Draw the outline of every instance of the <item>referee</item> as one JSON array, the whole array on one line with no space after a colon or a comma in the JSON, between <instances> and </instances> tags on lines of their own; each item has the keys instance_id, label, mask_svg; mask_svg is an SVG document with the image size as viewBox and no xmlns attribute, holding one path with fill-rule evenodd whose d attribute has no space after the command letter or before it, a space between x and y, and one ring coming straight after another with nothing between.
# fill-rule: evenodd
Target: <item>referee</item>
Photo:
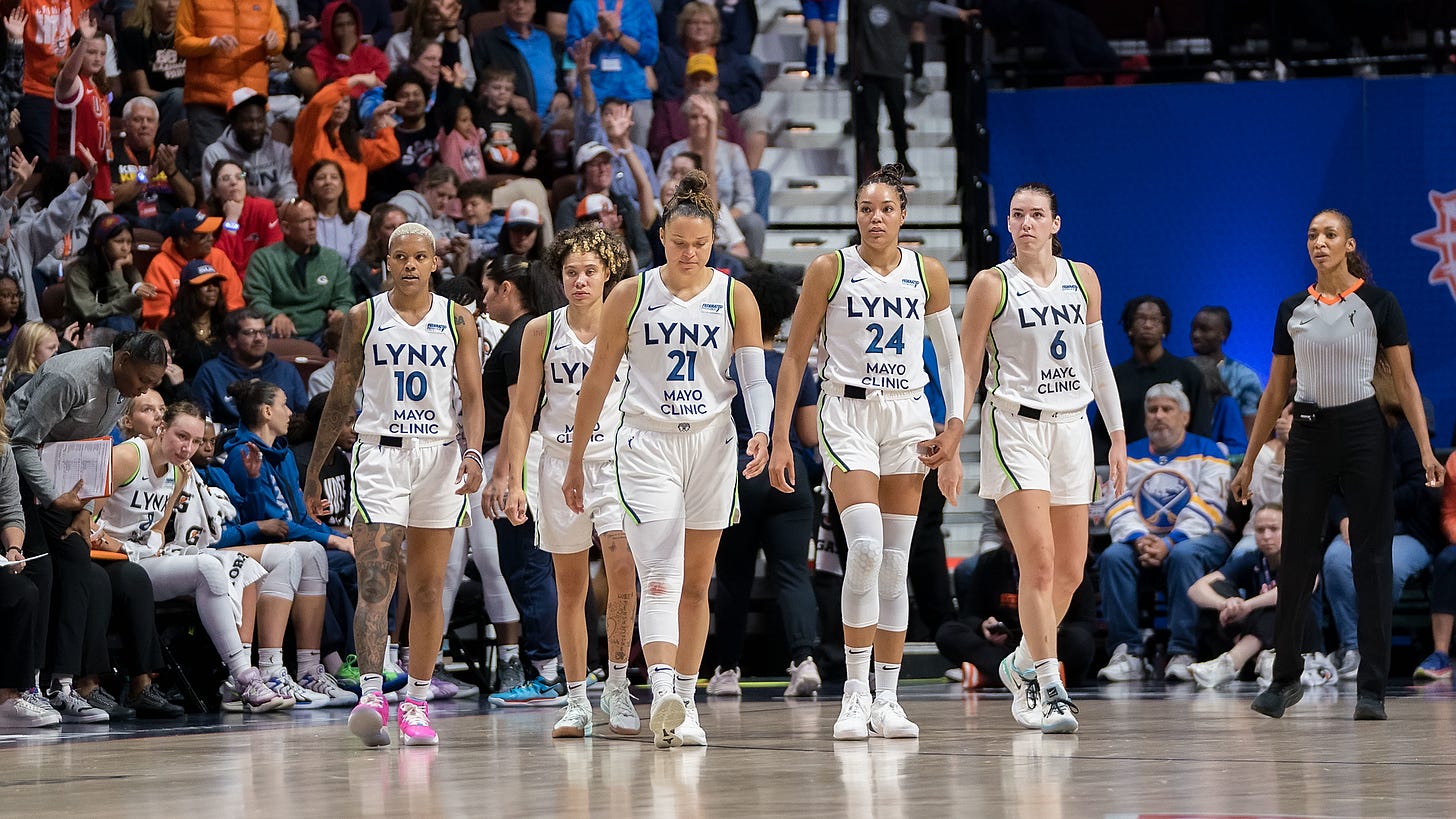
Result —
<instances>
[{"instance_id":1,"label":"referee","mask_svg":"<svg viewBox=\"0 0 1456 819\"><path fill-rule=\"evenodd\" d=\"M1322 565L1325 518L1332 493L1338 489L1349 504L1350 536L1359 616L1358 644L1362 659L1357 680L1356 720L1383 720L1391 641L1393 500L1388 432L1371 383L1377 354L1382 349L1391 366L1401 406L1417 437L1428 486L1440 486L1445 474L1431 450L1419 388L1413 374L1404 317L1394 295L1368 282L1369 266L1357 252L1350 219L1338 210L1323 210L1312 219L1307 232L1307 251L1317 273L1316 284L1282 302L1275 327L1271 373L1250 435L1251 448L1231 486L1235 498L1246 504L1253 462L1287 400L1288 380L1298 372L1293 426L1289 436L1284 477L1284 543L1275 626L1275 661L1272 684L1253 701L1253 710L1276 719L1301 698L1302 637L1315 581Z\"/></svg>"}]
</instances>

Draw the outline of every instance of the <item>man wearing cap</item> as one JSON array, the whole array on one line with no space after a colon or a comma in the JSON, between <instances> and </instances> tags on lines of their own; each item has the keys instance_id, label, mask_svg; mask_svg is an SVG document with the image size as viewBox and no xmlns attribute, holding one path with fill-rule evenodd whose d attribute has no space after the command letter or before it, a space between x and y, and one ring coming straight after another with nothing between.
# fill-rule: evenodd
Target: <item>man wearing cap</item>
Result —
<instances>
[{"instance_id":1,"label":"man wearing cap","mask_svg":"<svg viewBox=\"0 0 1456 819\"><path fill-rule=\"evenodd\" d=\"M181 0L177 10L174 45L177 54L188 61L183 97L190 126L189 157L195 165L203 150L217 140L224 129L224 111L234 106L234 92L243 88L268 89L268 57L282 53L286 35L281 15L275 3L261 0ZM207 168L195 168L206 175Z\"/></svg>"},{"instance_id":2,"label":"man wearing cap","mask_svg":"<svg viewBox=\"0 0 1456 819\"><path fill-rule=\"evenodd\" d=\"M557 230L564 230L576 224L579 205L592 194L603 194L609 198L622 219L624 233L629 250L639 259L650 258L651 249L642 223L639 209L627 198L611 191L612 172L612 150L598 142L589 142L579 147L576 157L579 180L577 193L562 200L556 214Z\"/></svg>"},{"instance_id":3,"label":"man wearing cap","mask_svg":"<svg viewBox=\"0 0 1456 819\"><path fill-rule=\"evenodd\" d=\"M594 142L607 146L612 152L612 172L611 191L637 202L649 224L652 217L653 202L658 186L650 156L645 148L632 142L633 107L620 98L609 98L598 105L583 41L574 57L577 61L577 74L579 95L575 118L575 141L579 146ZM640 195L645 186L646 199Z\"/></svg>"},{"instance_id":4,"label":"man wearing cap","mask_svg":"<svg viewBox=\"0 0 1456 819\"><path fill-rule=\"evenodd\" d=\"M542 215L540 208L533 202L523 199L512 202L507 210L499 236L497 254L513 253L535 259L544 258L545 245L541 237Z\"/></svg>"},{"instance_id":5,"label":"man wearing cap","mask_svg":"<svg viewBox=\"0 0 1456 819\"><path fill-rule=\"evenodd\" d=\"M142 324L145 329L156 330L171 311L171 306L180 285L182 270L190 260L204 260L222 276L222 296L227 309L232 310L244 306L242 283L233 265L224 253L212 245L222 222L221 217L208 217L194 208L180 208L173 216L169 226L168 237L146 271L144 280L157 290L155 295L142 301Z\"/></svg>"},{"instance_id":6,"label":"man wearing cap","mask_svg":"<svg viewBox=\"0 0 1456 819\"><path fill-rule=\"evenodd\" d=\"M198 404L211 419L225 427L234 428L239 425L239 418L233 398L227 394L228 387L236 381L259 380L275 385L284 393L287 406L295 413L303 414L308 402L306 389L296 365L268 351L268 331L263 317L250 306L228 312L223 324L225 352L204 363L199 369L193 383L193 394Z\"/></svg>"},{"instance_id":7,"label":"man wearing cap","mask_svg":"<svg viewBox=\"0 0 1456 819\"><path fill-rule=\"evenodd\" d=\"M175 146L157 143L159 111L155 102L146 96L137 96L128 101L123 109L124 131L113 141L112 162L113 193L112 208L114 212L126 216L133 226L160 231L164 231L173 213L181 207L193 207L197 194L187 175L178 171L178 150Z\"/></svg>"},{"instance_id":8,"label":"man wearing cap","mask_svg":"<svg viewBox=\"0 0 1456 819\"><path fill-rule=\"evenodd\" d=\"M271 138L267 116L267 97L248 86L232 91L227 118L227 128L210 144L203 144L201 173L204 199L211 197L212 186L211 173L215 164L221 159L231 159L241 164L245 171L248 195L281 202L298 195L292 164L292 148ZM197 134L194 130L192 137L192 147L198 146Z\"/></svg>"},{"instance_id":9,"label":"man wearing cap","mask_svg":"<svg viewBox=\"0 0 1456 819\"><path fill-rule=\"evenodd\" d=\"M290 200L279 213L284 240L256 251L249 262L244 290L245 299L268 323L272 336L283 338L298 336L320 343L329 318L346 311L354 304L352 284L345 261L338 253L317 244L317 215L313 206L305 200Z\"/></svg>"},{"instance_id":10,"label":"man wearing cap","mask_svg":"<svg viewBox=\"0 0 1456 819\"><path fill-rule=\"evenodd\" d=\"M706 95L719 99L719 139L744 147L746 152L746 136L736 116L731 112L729 103L719 96L719 65L712 54L694 54L686 60L686 82L678 87L686 91L677 96L660 95L654 102L654 119L648 142L649 151L659 156L674 142L687 139L690 135L687 117L683 109L687 98L697 95Z\"/></svg>"}]
</instances>

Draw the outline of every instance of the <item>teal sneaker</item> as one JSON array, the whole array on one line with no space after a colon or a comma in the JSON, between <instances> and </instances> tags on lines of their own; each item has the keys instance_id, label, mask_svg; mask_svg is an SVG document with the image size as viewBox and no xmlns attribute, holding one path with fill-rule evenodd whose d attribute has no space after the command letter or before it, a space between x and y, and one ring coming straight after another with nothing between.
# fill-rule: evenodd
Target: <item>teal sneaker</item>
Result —
<instances>
[{"instance_id":1,"label":"teal sneaker","mask_svg":"<svg viewBox=\"0 0 1456 819\"><path fill-rule=\"evenodd\" d=\"M491 695L488 700L492 706L503 707L562 707L567 701L564 682L560 681L550 682L539 676L537 678L514 688Z\"/></svg>"},{"instance_id":2,"label":"teal sneaker","mask_svg":"<svg viewBox=\"0 0 1456 819\"><path fill-rule=\"evenodd\" d=\"M357 695L361 694L360 673L356 654L350 654L335 676L340 687ZM406 674L385 672L384 676L383 691L387 693L399 691L407 684L408 678Z\"/></svg>"}]
</instances>

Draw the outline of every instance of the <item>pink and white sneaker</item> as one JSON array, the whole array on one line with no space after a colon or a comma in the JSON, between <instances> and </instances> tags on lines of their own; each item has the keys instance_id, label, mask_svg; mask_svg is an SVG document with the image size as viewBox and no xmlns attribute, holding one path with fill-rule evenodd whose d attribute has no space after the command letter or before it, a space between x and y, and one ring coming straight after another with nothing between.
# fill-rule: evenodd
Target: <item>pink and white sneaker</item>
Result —
<instances>
[{"instance_id":1,"label":"pink and white sneaker","mask_svg":"<svg viewBox=\"0 0 1456 819\"><path fill-rule=\"evenodd\" d=\"M406 697L400 705L397 718L399 731L404 745L411 746L433 746L438 744L440 738L430 725L427 703Z\"/></svg>"},{"instance_id":2,"label":"pink and white sneaker","mask_svg":"<svg viewBox=\"0 0 1456 819\"><path fill-rule=\"evenodd\" d=\"M349 719L349 730L368 747L379 747L388 746L391 741L386 727L389 719L389 706L380 692L367 692L352 710Z\"/></svg>"}]
</instances>

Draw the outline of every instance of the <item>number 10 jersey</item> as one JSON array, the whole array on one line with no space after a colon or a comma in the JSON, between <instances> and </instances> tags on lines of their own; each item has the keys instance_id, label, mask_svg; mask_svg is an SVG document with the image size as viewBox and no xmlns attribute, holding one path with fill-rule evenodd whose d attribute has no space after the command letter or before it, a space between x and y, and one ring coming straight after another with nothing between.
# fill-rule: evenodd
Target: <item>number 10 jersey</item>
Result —
<instances>
[{"instance_id":1,"label":"number 10 jersey","mask_svg":"<svg viewBox=\"0 0 1456 819\"><path fill-rule=\"evenodd\" d=\"M451 300L433 293L431 307L423 319L413 326L402 319L389 302L389 293L382 293L367 300L368 316L363 338L363 363L361 381L364 405L354 427L358 434L407 438L423 442L443 442L456 438L457 424L453 400L456 350L458 339Z\"/></svg>"}]
</instances>

